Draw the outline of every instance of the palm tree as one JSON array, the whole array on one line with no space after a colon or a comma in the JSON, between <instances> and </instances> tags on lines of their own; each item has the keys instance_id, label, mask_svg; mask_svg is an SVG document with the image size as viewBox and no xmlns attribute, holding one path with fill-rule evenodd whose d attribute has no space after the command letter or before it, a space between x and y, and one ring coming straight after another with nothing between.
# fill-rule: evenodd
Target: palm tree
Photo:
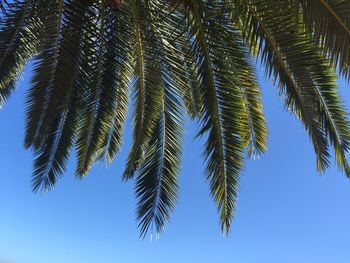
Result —
<instances>
[{"instance_id":1,"label":"palm tree","mask_svg":"<svg viewBox=\"0 0 350 263\"><path fill-rule=\"evenodd\" d=\"M350 0L100 0L20 0L14 1L0 1L1 12L0 46L0 105L2 106L15 89L16 81L28 62L34 60L31 84L27 95L25 147L35 151L33 191L48 190L54 186L64 171L72 148L77 152L76 176L81 179L87 175L91 166L97 161L112 162L122 143L122 134L131 94L134 124L133 143L123 176L124 181L136 177L135 190L138 200L137 217L142 237L153 228L160 234L175 207L178 193L177 178L180 164L184 121L187 115L199 122L198 136L205 135L206 176L209 181L211 194L218 207L222 232L229 232L235 211L239 178L246 158L263 154L267 148L267 129L262 107L260 88L256 80L252 63L255 59L263 65L268 76L273 77L286 108L300 119L312 141L317 159L316 167L322 174L330 164L331 152L334 151L337 166L349 177L350 171L346 156L350 146L350 129L346 110L338 91L337 76L350 80Z\"/></svg>"}]
</instances>

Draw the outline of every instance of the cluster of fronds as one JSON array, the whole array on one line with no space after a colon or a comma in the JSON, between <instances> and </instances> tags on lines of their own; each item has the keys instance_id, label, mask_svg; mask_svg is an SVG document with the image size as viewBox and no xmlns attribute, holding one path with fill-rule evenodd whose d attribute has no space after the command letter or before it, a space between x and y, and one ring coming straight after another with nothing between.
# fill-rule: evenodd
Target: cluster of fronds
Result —
<instances>
[{"instance_id":1,"label":"cluster of fronds","mask_svg":"<svg viewBox=\"0 0 350 263\"><path fill-rule=\"evenodd\" d=\"M252 64L253 57L261 60L268 76L273 77L285 102L285 106L301 120L311 139L317 158L317 169L322 173L330 165L331 151L335 152L336 164L350 177L350 168L346 159L350 141L349 119L338 90L336 78L339 74L349 81L350 75L350 1L339 0L122 0L18 0L14 1L0 1L1 14L0 43L0 105L3 105L15 87L15 82L28 61L34 60L34 68L26 102L27 109L25 147L33 149L36 157L34 165L33 191L47 190L54 186L64 171L71 151L75 147L77 154L76 176L81 178L87 175L92 165L99 160L112 162L119 150L130 97L132 97L134 126L133 143L123 176L125 180L136 177L136 193L138 200L137 216L142 236L154 227L159 234L175 208L178 192L178 176L181 157L183 125L186 114L199 122L198 136L205 135L206 176L209 182L211 194L218 207L222 231L229 232L235 211L239 180L246 156L258 156L267 150L267 129L262 107L260 87L257 83Z\"/></svg>"}]
</instances>

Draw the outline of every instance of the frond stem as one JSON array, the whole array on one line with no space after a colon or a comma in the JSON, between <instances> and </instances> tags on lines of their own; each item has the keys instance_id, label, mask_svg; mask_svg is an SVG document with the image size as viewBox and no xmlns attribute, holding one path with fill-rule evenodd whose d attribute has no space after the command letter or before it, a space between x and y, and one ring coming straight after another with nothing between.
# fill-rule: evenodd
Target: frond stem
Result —
<instances>
[{"instance_id":1,"label":"frond stem","mask_svg":"<svg viewBox=\"0 0 350 263\"><path fill-rule=\"evenodd\" d=\"M341 26L342 26L349 36L350 36L350 29L342 20L338 15L330 6L325 0L319 0L321 3L329 12Z\"/></svg>"}]
</instances>

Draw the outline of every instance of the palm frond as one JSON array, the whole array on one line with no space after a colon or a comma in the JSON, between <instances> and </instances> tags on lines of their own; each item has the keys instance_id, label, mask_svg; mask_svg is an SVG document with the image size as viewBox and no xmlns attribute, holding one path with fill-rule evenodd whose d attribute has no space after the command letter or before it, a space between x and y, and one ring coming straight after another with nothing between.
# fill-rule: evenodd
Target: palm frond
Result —
<instances>
[{"instance_id":1,"label":"palm frond","mask_svg":"<svg viewBox=\"0 0 350 263\"><path fill-rule=\"evenodd\" d=\"M114 58L108 54L108 41L113 33L111 28L108 27L108 12L113 12L109 9L107 10L104 0L96 8L95 23L96 23L95 40L94 39L94 35L92 35L91 43L95 47L91 50L89 50L92 61L86 70L89 83L88 83L81 113L82 118L77 141L77 146L78 150L77 154L78 162L76 172L78 176L82 176L86 175L95 160L97 152L102 141L101 139L103 134L108 132L102 122L106 109L106 103L109 103L109 91L113 86L111 79L107 74L109 73L108 68L115 63Z\"/></svg>"},{"instance_id":2,"label":"palm frond","mask_svg":"<svg viewBox=\"0 0 350 263\"><path fill-rule=\"evenodd\" d=\"M175 208L178 192L178 177L182 147L182 115L181 104L178 99L180 95L176 87L172 86L165 73L164 78L164 87L161 98L162 104L160 113L145 154L145 159L142 163L137 177L136 186L136 194L138 199L137 218L139 222L140 234L144 238L149 230L153 232L154 229L158 236L165 228L165 223L169 221L171 213Z\"/></svg>"},{"instance_id":3,"label":"palm frond","mask_svg":"<svg viewBox=\"0 0 350 263\"><path fill-rule=\"evenodd\" d=\"M235 4L241 6L244 11L240 14L243 14L239 21L245 29L245 37L251 47L256 48L266 68L267 73L270 77L273 73L274 79L278 81L281 95L285 94L285 102L287 109L295 113L297 117L301 119L312 140L317 158L317 166L318 170L323 171L329 166L329 159L330 155L326 135L321 123L317 119L318 115L317 108L317 102L312 91L315 86L310 75L310 63L314 57L310 42L298 35L297 26L295 23L295 12L291 12L292 8L289 9L286 7L282 10L276 5L268 1L259 1L245 0Z\"/></svg>"},{"instance_id":4,"label":"palm frond","mask_svg":"<svg viewBox=\"0 0 350 263\"><path fill-rule=\"evenodd\" d=\"M11 94L15 87L15 82L23 70L24 67L28 60L32 57L36 50L42 35L43 27L42 22L37 17L33 17L33 15L36 11L33 7L33 1L27 0L29 1L17 2L11 3L10 6L1 19L0 24L1 25L0 32L0 108L4 104L9 95Z\"/></svg>"},{"instance_id":5,"label":"palm frond","mask_svg":"<svg viewBox=\"0 0 350 263\"><path fill-rule=\"evenodd\" d=\"M193 119L200 118L203 100L200 91L200 81L195 77L198 76L195 65L196 61L190 61L190 47L187 40L188 36L187 27L183 22L186 18L183 12L176 9L174 10L170 5L167 9L162 5L156 10L163 18L160 22L156 22L156 26L161 35L161 38L165 48L163 55L163 59L166 60L169 67L169 71L171 72L173 81L181 92L181 96L189 115Z\"/></svg>"},{"instance_id":6,"label":"palm frond","mask_svg":"<svg viewBox=\"0 0 350 263\"><path fill-rule=\"evenodd\" d=\"M323 172L328 168L333 150L337 166L350 178L350 167L346 157L350 149L350 121L337 84L338 75L350 80L350 2L346 0L176 0L51 0L0 0L0 108L15 89L15 83L28 61L34 59L34 71L26 100L26 124L25 147L33 148L35 156L32 191L48 190L53 187L64 172L72 148L76 146L77 160L76 176L83 178L96 161L103 160L112 163L121 146L124 124L126 119L130 92L133 100L133 140L122 179L127 180L136 174L137 216L142 238L150 232L161 233L175 208L178 194L178 177L182 147L183 121L189 117L199 122L198 136L205 136L204 154L210 190L219 212L222 233L229 232L236 207L240 179L246 154L253 158L267 150L267 129L262 104L261 91L251 62L254 56L264 67L267 75L273 78L287 109L301 121L311 139L315 152L318 171Z\"/></svg>"},{"instance_id":7,"label":"palm frond","mask_svg":"<svg viewBox=\"0 0 350 263\"><path fill-rule=\"evenodd\" d=\"M36 192L41 189L48 190L56 184L57 180L65 170L67 160L74 142L76 133L78 116L77 101L77 96L80 83L79 78L82 78L79 67L81 58L80 55L80 45L82 38L83 31L81 25L87 17L84 15L87 9L84 0L70 0L66 5L65 9L66 13L64 24L62 31L62 39L60 52L58 62L57 76L53 84L53 89L57 89L55 96L56 110L55 119L49 128L48 135L43 144L39 149L35 151L36 159L34 163L33 190ZM84 14L81 16L76 14Z\"/></svg>"},{"instance_id":8,"label":"palm frond","mask_svg":"<svg viewBox=\"0 0 350 263\"><path fill-rule=\"evenodd\" d=\"M334 74L322 61L321 57L315 57L314 60L319 69L321 66L322 71L317 71L313 78L315 96L317 100L319 110L320 120L324 127L325 132L335 152L336 162L340 170L346 172L344 173L350 178L350 168L346 156L347 152L349 152L350 142L350 122L348 117L348 113L338 91L338 85L336 82L336 78Z\"/></svg>"},{"instance_id":9,"label":"palm frond","mask_svg":"<svg viewBox=\"0 0 350 263\"><path fill-rule=\"evenodd\" d=\"M253 71L248 64L244 64L242 60L241 64L245 66L239 73L240 77L241 89L243 100L243 106L244 110L242 114L243 118L241 123L244 125L242 138L246 148L247 148L248 156L253 158L258 157L264 153L267 149L267 141L268 131L265 116L263 110L261 94L260 88L257 82L254 77Z\"/></svg>"},{"instance_id":10,"label":"palm frond","mask_svg":"<svg viewBox=\"0 0 350 263\"><path fill-rule=\"evenodd\" d=\"M210 8L206 7L201 1L189 1L187 9L191 32L190 42L192 46L192 54L196 58L203 97L203 111L201 119L201 129L198 135L208 134L204 152L207 162L206 174L209 180L211 193L219 209L222 233L230 232L232 218L234 215L238 189L239 176L243 167L243 160L244 144L242 138L242 126L240 122L240 113L243 109L242 97L240 91L240 83L237 69L240 65L242 53L236 42L238 38L227 38L229 32L235 34L227 15L221 3Z\"/></svg>"},{"instance_id":11,"label":"palm frond","mask_svg":"<svg viewBox=\"0 0 350 263\"><path fill-rule=\"evenodd\" d=\"M132 178L135 172L143 161L144 150L150 137L150 134L156 124L158 113L160 110L160 91L162 83L161 76L160 54L159 47L161 44L155 26L153 22L155 18L150 11L151 2L147 1L132 0L132 7L134 19L135 37L135 79L133 83L134 96L135 100L133 144L129 154L125 170L123 176L124 181Z\"/></svg>"},{"instance_id":12,"label":"palm frond","mask_svg":"<svg viewBox=\"0 0 350 263\"><path fill-rule=\"evenodd\" d=\"M319 46L323 48L330 59L331 63L339 67L340 74L349 80L350 75L350 51L347 44L350 42L350 2L342 0L320 0L316 1L310 0L301 0L301 6L303 13L302 17L309 32L309 34L316 46Z\"/></svg>"},{"instance_id":13,"label":"palm frond","mask_svg":"<svg viewBox=\"0 0 350 263\"><path fill-rule=\"evenodd\" d=\"M109 54L110 58L109 64L104 74L105 75L103 84L108 92L105 96L106 97L105 104L106 111L103 118L103 125L108 132L103 132L102 141L99 151L99 159L105 158L108 163L112 162L120 148L122 143L122 136L124 124L126 119L129 97L129 91L130 81L132 78L132 67L131 63L132 59L132 50L131 45L132 41L130 32L133 30L131 18L129 14L130 9L122 8L117 9L111 14L112 20L107 22L112 34L110 39L107 42L107 54Z\"/></svg>"},{"instance_id":14,"label":"palm frond","mask_svg":"<svg viewBox=\"0 0 350 263\"><path fill-rule=\"evenodd\" d=\"M44 17L45 23L45 34L46 36L38 51L39 53L35 63L33 76L31 82L31 87L27 99L27 109L25 143L25 147L34 146L35 149L39 149L43 144L48 135L48 130L57 115L57 106L56 102L61 102L60 98L56 98L57 94L61 99L64 93L64 88L55 88L56 83L62 81L62 79L58 78L58 71L65 73L65 68L58 68L58 63L61 45L62 22L64 7L64 0L58 0L49 3ZM66 60L69 64L71 62Z\"/></svg>"}]
</instances>

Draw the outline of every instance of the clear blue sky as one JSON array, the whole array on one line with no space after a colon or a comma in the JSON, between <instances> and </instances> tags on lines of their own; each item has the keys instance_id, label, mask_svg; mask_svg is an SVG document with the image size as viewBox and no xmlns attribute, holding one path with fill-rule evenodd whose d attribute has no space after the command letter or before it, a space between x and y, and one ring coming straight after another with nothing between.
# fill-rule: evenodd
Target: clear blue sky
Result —
<instances>
[{"instance_id":1,"label":"clear blue sky","mask_svg":"<svg viewBox=\"0 0 350 263\"><path fill-rule=\"evenodd\" d=\"M30 184L33 153L23 149L24 122L24 97L30 75L26 73L17 90L0 114L0 263L80 263L113 262L132 263L136 262L171 263L187 262L194 263L221 262L258 263L294 263L298 262L337 263L349 263L350 253L350 181L333 166L324 177L316 174L314 154L308 137L298 121L283 109L282 100L276 96L277 92L270 82L261 77L264 94L265 109L270 131L268 152L259 160L248 161L241 182L238 207L231 234L224 238L220 232L217 213L212 201L203 174L203 162L201 156L201 141L194 141L195 126L192 122L187 125L182 170L180 180L181 191L179 203L171 222L159 240L139 239L135 218L135 201L132 183L122 183L120 177L130 144L131 131L127 130L122 152L112 166L107 169L101 165L95 165L88 177L81 182L74 179L74 157L71 161L69 169L55 189L49 193L32 195ZM350 109L350 88L342 82L342 92Z\"/></svg>"}]
</instances>

